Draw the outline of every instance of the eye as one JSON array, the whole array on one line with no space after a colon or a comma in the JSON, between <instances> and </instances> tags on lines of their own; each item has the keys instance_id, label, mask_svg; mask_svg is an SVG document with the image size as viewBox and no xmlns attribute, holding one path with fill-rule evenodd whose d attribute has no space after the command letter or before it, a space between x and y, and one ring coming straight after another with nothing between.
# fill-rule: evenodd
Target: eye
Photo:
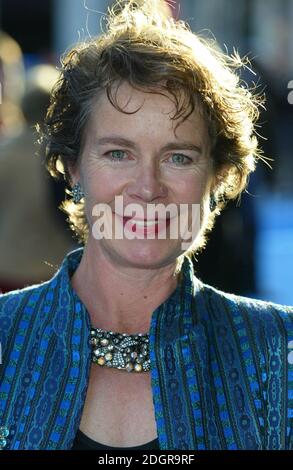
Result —
<instances>
[{"instance_id":1,"label":"eye","mask_svg":"<svg viewBox=\"0 0 293 470\"><path fill-rule=\"evenodd\" d=\"M177 165L182 165L184 166L189 164L192 163L192 158L189 157L183 154L179 153L175 153L171 155L172 163L174 163Z\"/></svg>"},{"instance_id":2,"label":"eye","mask_svg":"<svg viewBox=\"0 0 293 470\"><path fill-rule=\"evenodd\" d=\"M109 156L111 161L116 161L118 162L124 160L124 158L123 158L126 153L125 151L119 150L112 150L107 152L106 151L105 155Z\"/></svg>"}]
</instances>

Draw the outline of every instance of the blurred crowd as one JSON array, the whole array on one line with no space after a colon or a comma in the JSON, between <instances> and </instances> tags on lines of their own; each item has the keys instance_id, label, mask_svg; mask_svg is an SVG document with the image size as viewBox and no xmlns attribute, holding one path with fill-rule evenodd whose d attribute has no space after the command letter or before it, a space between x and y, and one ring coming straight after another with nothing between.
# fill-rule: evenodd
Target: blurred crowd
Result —
<instances>
[{"instance_id":1,"label":"blurred crowd","mask_svg":"<svg viewBox=\"0 0 293 470\"><path fill-rule=\"evenodd\" d=\"M63 197L63 187L52 180L47 173L41 153L36 144L37 138L36 125L42 122L49 102L50 91L58 76L56 68L49 64L40 64L25 70L21 48L12 37L2 32L0 36L0 48L2 87L2 103L0 107L0 255L0 291L5 292L47 280L54 274L65 253L75 246L70 233L58 208L58 199Z\"/></svg>"}]
</instances>

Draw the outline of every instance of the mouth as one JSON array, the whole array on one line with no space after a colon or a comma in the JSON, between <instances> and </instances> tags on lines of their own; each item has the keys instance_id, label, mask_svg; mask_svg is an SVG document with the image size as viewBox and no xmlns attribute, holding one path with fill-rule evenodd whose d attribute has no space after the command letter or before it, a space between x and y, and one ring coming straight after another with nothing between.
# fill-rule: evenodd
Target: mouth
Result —
<instances>
[{"instance_id":1,"label":"mouth","mask_svg":"<svg viewBox=\"0 0 293 470\"><path fill-rule=\"evenodd\" d=\"M146 219L148 218L142 219L138 219L136 218L123 216L123 220L126 222L130 220L132 220L132 222L138 224L139 226L143 226L144 225L149 226L157 223L161 223L168 220L170 218L162 219L157 219L159 218L153 219Z\"/></svg>"},{"instance_id":2,"label":"mouth","mask_svg":"<svg viewBox=\"0 0 293 470\"><path fill-rule=\"evenodd\" d=\"M170 222L170 217L166 217L165 219L158 219L160 218L150 219L145 218L143 219L137 219L132 217L122 216L118 215L120 214L114 214L123 220L123 227L133 232L140 234L146 235L151 233L156 234L164 228L169 226Z\"/></svg>"}]
</instances>

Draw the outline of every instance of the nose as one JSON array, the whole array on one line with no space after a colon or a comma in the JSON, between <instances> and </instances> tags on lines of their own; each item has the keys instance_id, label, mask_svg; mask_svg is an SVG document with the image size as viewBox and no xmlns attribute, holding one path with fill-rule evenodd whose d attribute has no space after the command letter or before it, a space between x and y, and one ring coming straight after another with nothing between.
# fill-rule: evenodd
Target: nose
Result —
<instances>
[{"instance_id":1,"label":"nose","mask_svg":"<svg viewBox=\"0 0 293 470\"><path fill-rule=\"evenodd\" d=\"M156 162L146 162L140 164L136 172L134 177L127 187L127 194L133 199L149 202L166 197L168 192L167 188L162 179L160 171Z\"/></svg>"}]
</instances>

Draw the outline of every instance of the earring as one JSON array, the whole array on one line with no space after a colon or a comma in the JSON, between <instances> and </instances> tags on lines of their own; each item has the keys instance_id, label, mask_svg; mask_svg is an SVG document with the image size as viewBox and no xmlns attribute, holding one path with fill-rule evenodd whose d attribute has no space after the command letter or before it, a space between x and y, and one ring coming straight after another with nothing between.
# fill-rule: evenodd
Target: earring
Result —
<instances>
[{"instance_id":1,"label":"earring","mask_svg":"<svg viewBox=\"0 0 293 470\"><path fill-rule=\"evenodd\" d=\"M209 207L210 205L210 210L212 213L215 209L217 204L217 202L215 198L214 193L211 193L210 198Z\"/></svg>"},{"instance_id":2,"label":"earring","mask_svg":"<svg viewBox=\"0 0 293 470\"><path fill-rule=\"evenodd\" d=\"M84 196L84 195L83 191L79 182L75 184L72 189L73 202L76 204L78 204L80 201Z\"/></svg>"}]
</instances>

